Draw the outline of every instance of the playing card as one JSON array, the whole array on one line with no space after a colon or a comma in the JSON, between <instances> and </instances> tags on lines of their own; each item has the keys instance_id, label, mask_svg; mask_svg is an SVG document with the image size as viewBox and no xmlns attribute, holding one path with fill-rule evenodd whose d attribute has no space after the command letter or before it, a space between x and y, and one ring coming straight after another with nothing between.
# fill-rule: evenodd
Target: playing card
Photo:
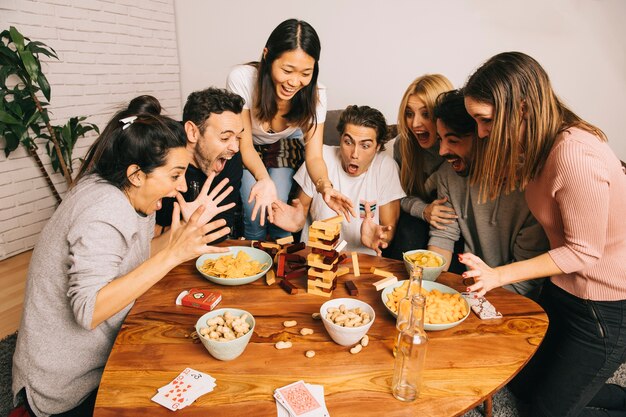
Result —
<instances>
[{"instance_id":1,"label":"playing card","mask_svg":"<svg viewBox=\"0 0 626 417\"><path fill-rule=\"evenodd\" d=\"M496 310L495 306L494 306L484 297L478 297L475 292L462 292L461 294L465 299L468 303L475 314L479 316L480 320L501 318L502 314Z\"/></svg>"},{"instance_id":2,"label":"playing card","mask_svg":"<svg viewBox=\"0 0 626 417\"><path fill-rule=\"evenodd\" d=\"M171 410L175 410L183 408L194 402L199 397L213 390L215 386L215 379L209 375L189 368L186 368L170 383L158 389L157 394L151 399L155 402Z\"/></svg>"},{"instance_id":3,"label":"playing card","mask_svg":"<svg viewBox=\"0 0 626 417\"><path fill-rule=\"evenodd\" d=\"M274 396L277 401L277 412L281 413L281 405L292 417L317 417L328 416L327 410L323 404L323 387L322 387L321 395L316 398L309 386L302 381L301 380L276 390ZM321 397L322 402L317 398Z\"/></svg>"}]
</instances>

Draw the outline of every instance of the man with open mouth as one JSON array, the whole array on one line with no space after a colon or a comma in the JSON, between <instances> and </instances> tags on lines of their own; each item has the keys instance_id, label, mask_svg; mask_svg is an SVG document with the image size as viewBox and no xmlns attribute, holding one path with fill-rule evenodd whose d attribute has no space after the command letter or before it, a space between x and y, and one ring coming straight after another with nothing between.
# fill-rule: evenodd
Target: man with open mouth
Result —
<instances>
[{"instance_id":1,"label":"man with open mouth","mask_svg":"<svg viewBox=\"0 0 626 417\"><path fill-rule=\"evenodd\" d=\"M474 253L484 259L487 264L493 267L532 258L549 250L547 238L543 230L529 210L523 192L517 190L508 194L503 193L495 200L480 201L478 185L470 185L469 178L474 157L474 144L477 139L475 120L465 110L463 93L459 90L453 90L439 95L434 112L438 136L440 141L439 153L448 162L441 165L429 180L435 181L439 198L447 197L449 206L453 208L458 217L453 223L446 225L445 231L431 226L428 249L435 251L446 257L449 266L455 242L462 236L465 242L465 251ZM543 280L531 280L514 283L503 287L531 298L537 297Z\"/></svg>"},{"instance_id":2,"label":"man with open mouth","mask_svg":"<svg viewBox=\"0 0 626 417\"><path fill-rule=\"evenodd\" d=\"M213 191L220 196L215 202L221 207L213 219L225 219L232 232L215 243L230 237L238 237L241 232L239 222L241 207L239 192L243 170L241 155L239 151L239 142L244 129L241 115L243 107L243 99L237 94L221 89L211 87L207 89L191 93L188 97L183 112L183 123L187 137L187 149L193 157L185 174L188 190L182 194L185 201L190 202L196 200L201 193L211 195ZM156 217L157 226L156 234L161 233L163 229L170 226L173 208L174 198L163 199L162 206ZM216 175L208 189L202 187L210 175Z\"/></svg>"},{"instance_id":3,"label":"man with open mouth","mask_svg":"<svg viewBox=\"0 0 626 417\"><path fill-rule=\"evenodd\" d=\"M328 170L328 177L335 189L355 202L359 202L360 215L356 219L344 220L341 226L341 238L347 242L346 251L356 251L375 255L379 255L393 237L400 212L400 199L406 195L400 183L398 167L393 158L384 151L387 140L387 126L384 116L379 111L368 106L354 106L349 106L342 112L337 126L340 136L340 146L323 146L323 154ZM272 206L275 224L285 230L293 232L302 230L301 241L308 241L308 228L306 223L336 216L335 212L324 202L321 194L317 193L315 185L303 165L293 178L300 187L298 197L291 206L277 200Z\"/></svg>"}]
</instances>

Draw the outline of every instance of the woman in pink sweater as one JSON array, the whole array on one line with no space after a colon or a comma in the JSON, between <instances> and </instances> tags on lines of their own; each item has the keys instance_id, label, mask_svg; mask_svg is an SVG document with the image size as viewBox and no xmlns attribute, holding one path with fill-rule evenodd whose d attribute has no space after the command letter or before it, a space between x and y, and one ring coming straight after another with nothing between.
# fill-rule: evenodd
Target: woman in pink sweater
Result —
<instances>
[{"instance_id":1,"label":"woman in pink sweater","mask_svg":"<svg viewBox=\"0 0 626 417\"><path fill-rule=\"evenodd\" d=\"M517 397L530 403L532 417L599 416L626 415L626 396L624 388L605 382L626 359L626 220L626 175L618 159L609 147L604 133L575 114L562 103L553 91L548 76L539 63L529 56L518 52L509 52L496 55L483 64L469 79L464 89L466 108L477 123L479 156L472 179L479 184L484 198L493 198L502 192L524 189L529 208L543 227L549 239L551 249L546 253L531 259L491 269L474 254L462 254L459 259L470 269L463 275L476 281L467 289L483 295L493 288L523 280L550 276L539 301L551 320L545 339L535 355L510 386Z\"/></svg>"}]
</instances>

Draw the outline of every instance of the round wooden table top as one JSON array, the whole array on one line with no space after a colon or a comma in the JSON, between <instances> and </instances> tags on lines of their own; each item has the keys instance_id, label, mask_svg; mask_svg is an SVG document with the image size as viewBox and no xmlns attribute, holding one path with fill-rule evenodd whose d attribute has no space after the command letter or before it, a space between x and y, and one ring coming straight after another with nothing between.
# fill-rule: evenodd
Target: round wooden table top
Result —
<instances>
[{"instance_id":1,"label":"round wooden table top","mask_svg":"<svg viewBox=\"0 0 626 417\"><path fill-rule=\"evenodd\" d=\"M428 333L429 341L421 395L415 402L407 403L396 400L390 390L394 361L392 347L395 336L395 319L387 310L372 283L382 278L368 272L371 265L393 272L400 279L408 278L403 262L359 254L361 277L354 277L350 258L342 264L351 268L349 273L341 277L331 298L349 297L344 285L344 280L354 280L360 293L356 298L371 304L377 317L369 332L370 344L357 354L349 354L349 347L338 346L330 339L321 322L311 317L328 298L306 293L306 278L293 281L300 288L297 294L289 295L277 284L267 286L263 277L252 284L230 287L217 285L205 280L196 269L193 261L180 265L136 301L119 333L104 371L96 402L95 416L171 416L171 411L151 401L158 388L167 384L187 367L210 374L216 379L216 388L187 407L177 411L177 415L196 416L276 416L276 406L273 394L275 389L299 380L324 386L325 400L330 416L458 416L475 407L506 384L532 356L545 335L548 323L547 315L534 301L502 289L495 289L486 298L504 315L501 319L481 320L472 312L462 324L449 330ZM242 355L232 361L224 362L214 359L199 341L190 337L197 319L206 311L190 307L174 305L176 297L182 290L201 287L221 291L223 299L219 306L241 308L252 313L257 321L251 341ZM460 291L464 289L458 275L444 272L437 281ZM280 340L292 340L293 348L278 351L273 345ZM303 327L313 328L314 334L301 337L299 330ZM297 320L297 327L283 328L284 320ZM317 353L312 359L304 356L306 350L313 350Z\"/></svg>"}]
</instances>

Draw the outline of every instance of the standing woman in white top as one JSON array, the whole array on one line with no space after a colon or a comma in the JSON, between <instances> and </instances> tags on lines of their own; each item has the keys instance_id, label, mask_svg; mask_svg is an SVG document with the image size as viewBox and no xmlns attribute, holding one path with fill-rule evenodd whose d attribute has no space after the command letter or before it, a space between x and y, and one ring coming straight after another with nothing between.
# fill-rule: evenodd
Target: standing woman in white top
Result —
<instances>
[{"instance_id":1,"label":"standing woman in white top","mask_svg":"<svg viewBox=\"0 0 626 417\"><path fill-rule=\"evenodd\" d=\"M321 47L319 38L313 27L304 21L289 19L278 25L267 40L260 61L236 66L227 77L227 88L243 97L245 102L243 113L244 131L240 146L244 167L241 190L244 212L244 234L247 239L261 240L266 238L268 231L265 224L266 211L271 223L274 217L268 206L277 199L287 202L295 172L304 161L318 192L322 194L327 205L335 211L349 219L350 214L355 217L352 201L334 189L328 177L328 171L322 156L323 134L326 111L326 94L325 87L317 83ZM272 238L284 237L290 234L270 224L269 233Z\"/></svg>"}]
</instances>

